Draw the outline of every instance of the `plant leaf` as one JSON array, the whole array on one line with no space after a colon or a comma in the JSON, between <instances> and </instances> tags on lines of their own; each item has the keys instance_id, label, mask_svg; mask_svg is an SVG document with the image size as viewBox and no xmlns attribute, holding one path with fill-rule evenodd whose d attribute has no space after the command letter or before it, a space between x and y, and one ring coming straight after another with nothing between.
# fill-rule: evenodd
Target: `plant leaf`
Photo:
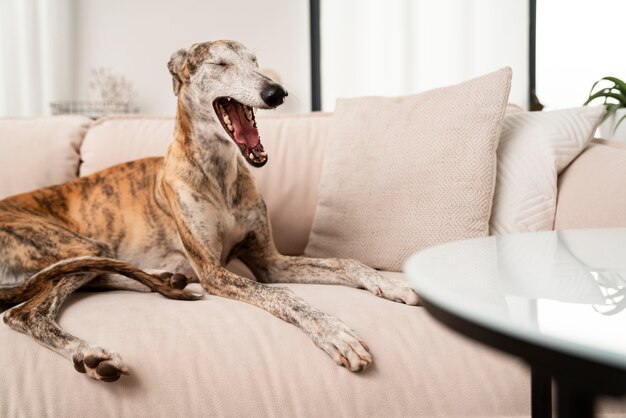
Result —
<instances>
[{"instance_id":1,"label":"plant leaf","mask_svg":"<svg viewBox=\"0 0 626 418\"><path fill-rule=\"evenodd\" d=\"M588 98L583 105L586 105L596 98L601 97L605 97L604 104L607 104L606 99L612 96L606 96L598 95L598 93L611 93L618 94L625 97L626 101L626 82L625 82L618 78L610 76L606 76L594 82L590 90ZM595 93L594 92L597 85L603 81L607 81L613 83L612 87L604 88ZM616 99L623 103L623 107L626 107L626 103L620 99Z\"/></svg>"},{"instance_id":2,"label":"plant leaf","mask_svg":"<svg viewBox=\"0 0 626 418\"><path fill-rule=\"evenodd\" d=\"M621 105L621 107L626 107L626 95L616 93L600 91L600 92L594 94L588 98L584 105L586 105L593 100L600 97L609 97L619 101Z\"/></svg>"},{"instance_id":3,"label":"plant leaf","mask_svg":"<svg viewBox=\"0 0 626 418\"><path fill-rule=\"evenodd\" d=\"M626 95L626 83L618 78L607 76L608 77L603 77L602 80L605 80L613 82L617 87L623 95Z\"/></svg>"},{"instance_id":4,"label":"plant leaf","mask_svg":"<svg viewBox=\"0 0 626 418\"><path fill-rule=\"evenodd\" d=\"M607 99L604 95L612 92L613 87L609 88L604 88L600 90L594 94L590 94L589 98L587 99L583 105L584 106L585 106L590 102L595 99L601 97L605 97L604 104L607 104L606 99ZM597 82L593 85L595 86L598 82Z\"/></svg>"},{"instance_id":5,"label":"plant leaf","mask_svg":"<svg viewBox=\"0 0 626 418\"><path fill-rule=\"evenodd\" d=\"M607 111L604 115L601 120L601 123L608 119L611 115L615 113L622 106L619 104L606 104L605 106Z\"/></svg>"},{"instance_id":6,"label":"plant leaf","mask_svg":"<svg viewBox=\"0 0 626 418\"><path fill-rule=\"evenodd\" d=\"M592 86L588 95L590 97L592 95L595 88L597 84L601 82L603 80L599 80L595 82L594 83Z\"/></svg>"}]
</instances>

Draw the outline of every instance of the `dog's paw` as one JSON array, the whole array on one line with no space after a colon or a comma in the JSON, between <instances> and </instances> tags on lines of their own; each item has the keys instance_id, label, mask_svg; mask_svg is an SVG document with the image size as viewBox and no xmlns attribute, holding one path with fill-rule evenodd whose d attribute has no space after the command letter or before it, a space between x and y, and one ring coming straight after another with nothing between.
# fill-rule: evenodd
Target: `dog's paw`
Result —
<instances>
[{"instance_id":1,"label":"dog's paw","mask_svg":"<svg viewBox=\"0 0 626 418\"><path fill-rule=\"evenodd\" d=\"M182 274L178 273L165 272L161 272L156 276L171 287L175 289L184 289L191 280L186 276Z\"/></svg>"},{"instance_id":2,"label":"dog's paw","mask_svg":"<svg viewBox=\"0 0 626 418\"><path fill-rule=\"evenodd\" d=\"M408 305L419 305L419 298L415 291L405 281L389 277L384 277L377 271L355 260L346 259L342 262L346 271L358 284L360 288L363 288L380 297L393 301L407 304Z\"/></svg>"},{"instance_id":3,"label":"dog's paw","mask_svg":"<svg viewBox=\"0 0 626 418\"><path fill-rule=\"evenodd\" d=\"M322 331L314 339L318 344L338 365L346 367L350 371L357 372L361 371L368 367L373 361L369 348L354 331L338 320L332 320L324 326Z\"/></svg>"},{"instance_id":4,"label":"dog's paw","mask_svg":"<svg viewBox=\"0 0 626 418\"><path fill-rule=\"evenodd\" d=\"M195 281L183 274L177 273L166 272L158 270L146 270L146 272L156 279L153 283L152 291L156 292L168 298L178 300L199 300L203 298L203 294L197 294L184 289L188 283Z\"/></svg>"},{"instance_id":5,"label":"dog's paw","mask_svg":"<svg viewBox=\"0 0 626 418\"><path fill-rule=\"evenodd\" d=\"M124 364L120 356L116 353L110 352L98 347L89 347L80 351L73 356L74 368L81 373L86 373L90 378L105 382L112 382L117 381L123 375L128 375L128 369Z\"/></svg>"},{"instance_id":6,"label":"dog's paw","mask_svg":"<svg viewBox=\"0 0 626 418\"><path fill-rule=\"evenodd\" d=\"M382 278L382 280L371 283L366 286L366 289L380 297L397 302L415 306L419 305L419 297L415 291L404 282L400 280L388 278Z\"/></svg>"}]
</instances>

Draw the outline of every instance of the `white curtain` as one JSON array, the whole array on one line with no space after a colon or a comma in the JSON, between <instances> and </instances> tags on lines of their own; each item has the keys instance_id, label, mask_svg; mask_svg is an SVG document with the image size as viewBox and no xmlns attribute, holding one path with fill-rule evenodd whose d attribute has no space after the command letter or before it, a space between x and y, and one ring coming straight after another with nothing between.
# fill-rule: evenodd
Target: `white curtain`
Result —
<instances>
[{"instance_id":1,"label":"white curtain","mask_svg":"<svg viewBox=\"0 0 626 418\"><path fill-rule=\"evenodd\" d=\"M73 0L0 0L0 116L37 116L50 114L50 101L71 99L73 86Z\"/></svg>"},{"instance_id":2,"label":"white curtain","mask_svg":"<svg viewBox=\"0 0 626 418\"><path fill-rule=\"evenodd\" d=\"M404 95L452 84L507 66L513 67L513 80L510 101L526 108L528 99L528 52L529 0L327 0L321 2L322 110L333 110L336 98L369 95Z\"/></svg>"}]
</instances>

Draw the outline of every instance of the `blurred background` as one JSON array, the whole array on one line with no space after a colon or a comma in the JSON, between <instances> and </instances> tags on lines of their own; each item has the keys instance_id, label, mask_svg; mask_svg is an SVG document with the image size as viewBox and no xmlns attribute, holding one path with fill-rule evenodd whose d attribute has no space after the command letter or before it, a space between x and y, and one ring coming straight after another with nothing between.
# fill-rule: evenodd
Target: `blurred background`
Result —
<instances>
[{"instance_id":1,"label":"blurred background","mask_svg":"<svg viewBox=\"0 0 626 418\"><path fill-rule=\"evenodd\" d=\"M0 0L0 116L36 116L70 112L89 113L141 112L145 114L174 115L175 101L166 64L172 52L195 42L225 38L239 40L257 53L262 70L279 78L290 92L288 101L277 112L306 112L312 110L312 83L318 68L311 68L311 5L320 7L312 25L319 25L319 89L321 110L332 111L337 97L410 94L454 83L509 65L515 71L510 101L526 109L529 105L530 0L195 0ZM536 0L536 95L546 109L580 106L587 99L592 83L604 76L626 77L626 55L621 47L623 37L621 20L626 14L626 0Z\"/></svg>"},{"instance_id":2,"label":"blurred background","mask_svg":"<svg viewBox=\"0 0 626 418\"><path fill-rule=\"evenodd\" d=\"M50 102L60 101L98 99L98 93L89 90L90 75L93 70L102 69L116 76L122 76L131 84L134 92L133 104L144 114L174 115L176 101L172 92L171 77L166 66L171 54L178 49L202 41L218 39L236 39L257 53L261 66L278 72L290 91L290 100L283 111L295 112L308 110L310 102L308 0L230 0L226 1L178 0L0 0L0 86L1 90L0 115L30 116L50 113Z\"/></svg>"}]
</instances>

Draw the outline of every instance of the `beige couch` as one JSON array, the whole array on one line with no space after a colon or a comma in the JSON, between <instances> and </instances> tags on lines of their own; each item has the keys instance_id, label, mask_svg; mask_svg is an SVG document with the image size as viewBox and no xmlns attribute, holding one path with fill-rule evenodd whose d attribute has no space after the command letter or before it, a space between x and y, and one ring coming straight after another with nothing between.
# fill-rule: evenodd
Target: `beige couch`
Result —
<instances>
[{"instance_id":1,"label":"beige couch","mask_svg":"<svg viewBox=\"0 0 626 418\"><path fill-rule=\"evenodd\" d=\"M59 323L71 333L120 353L129 366L131 375L113 384L97 383L75 372L69 361L0 325L0 416L130 416L163 417L182 416L389 417L426 416L527 416L530 412L529 373L522 362L465 339L438 325L423 309L389 302L362 291L339 286L289 285L302 298L351 325L370 345L375 361L373 368L357 375L337 366L300 331L255 307L211 295L196 303L167 300L158 295L127 292L81 293L72 296L60 315ZM80 117L0 121L0 198L88 174L117 163L165 153L173 127L172 118L114 117L92 123ZM253 170L269 209L277 245L285 254L301 254L307 242L316 204L323 155L331 114L312 113L298 116L267 116L258 118L262 139L270 157L267 166ZM626 201L614 198L626 175L626 150L614 143L594 143L560 176L556 227L626 226ZM603 400L601 410L606 413L626 414L625 401Z\"/></svg>"}]
</instances>

